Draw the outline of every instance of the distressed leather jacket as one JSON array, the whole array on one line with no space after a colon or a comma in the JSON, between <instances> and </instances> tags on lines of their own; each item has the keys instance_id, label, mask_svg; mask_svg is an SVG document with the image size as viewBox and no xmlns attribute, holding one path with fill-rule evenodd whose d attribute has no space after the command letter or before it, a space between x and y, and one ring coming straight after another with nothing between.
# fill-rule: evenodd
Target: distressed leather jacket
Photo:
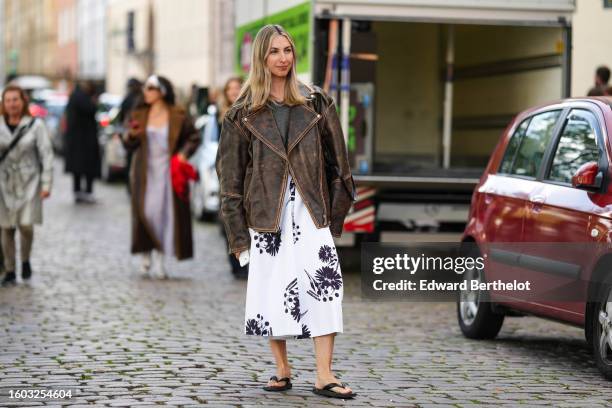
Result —
<instances>
[{"instance_id":1,"label":"distressed leather jacket","mask_svg":"<svg viewBox=\"0 0 612 408\"><path fill-rule=\"evenodd\" d=\"M346 146L334 102L317 87L309 88L302 85L299 89L307 99L307 104L292 107L286 148L271 112L267 106L255 111L235 107L229 110L223 121L216 161L216 167L220 184L220 216L224 223L229 245L229 253L236 253L250 248L249 228L259 232L278 232L284 195L290 173L310 215L317 228L329 227L333 236L340 237L345 217L355 196L355 188L348 160Z\"/></svg>"}]
</instances>

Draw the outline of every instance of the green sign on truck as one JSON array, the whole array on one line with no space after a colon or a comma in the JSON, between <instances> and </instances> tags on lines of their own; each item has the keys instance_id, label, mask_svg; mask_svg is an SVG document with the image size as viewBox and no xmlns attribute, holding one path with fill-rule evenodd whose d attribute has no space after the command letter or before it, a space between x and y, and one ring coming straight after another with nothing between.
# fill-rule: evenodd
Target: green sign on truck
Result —
<instances>
[{"instance_id":1,"label":"green sign on truck","mask_svg":"<svg viewBox=\"0 0 612 408\"><path fill-rule=\"evenodd\" d=\"M309 43L310 34L311 4L309 1L299 5L248 23L236 28L236 64L235 69L237 73L245 75L248 74L250 67L250 58L253 41L259 29L268 24L278 24L285 28L293 38L295 42L297 58L298 63L296 68L298 73L306 73L310 71L309 60L309 54L310 50Z\"/></svg>"}]
</instances>

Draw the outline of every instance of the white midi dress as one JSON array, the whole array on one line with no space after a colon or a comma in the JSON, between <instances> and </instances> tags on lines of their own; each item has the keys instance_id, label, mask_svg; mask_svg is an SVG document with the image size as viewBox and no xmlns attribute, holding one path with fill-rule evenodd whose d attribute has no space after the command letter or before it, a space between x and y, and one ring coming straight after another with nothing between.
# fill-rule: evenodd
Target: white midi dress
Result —
<instances>
[{"instance_id":1,"label":"white midi dress","mask_svg":"<svg viewBox=\"0 0 612 408\"><path fill-rule=\"evenodd\" d=\"M159 127L147 126L148 153L147 162L147 179L144 210L146 219L161 247L163 253L168 256L174 256L174 225L173 194L170 177L168 143L168 126Z\"/></svg>"},{"instance_id":2,"label":"white midi dress","mask_svg":"<svg viewBox=\"0 0 612 408\"><path fill-rule=\"evenodd\" d=\"M246 335L256 335L277 338L309 338L343 331L342 307L343 291L343 281L338 257L332 236L328 227L317 229L291 177L289 175L284 200L279 231L275 233L262 233L249 229L251 239L249 271L246 302L245 331Z\"/></svg>"}]
</instances>

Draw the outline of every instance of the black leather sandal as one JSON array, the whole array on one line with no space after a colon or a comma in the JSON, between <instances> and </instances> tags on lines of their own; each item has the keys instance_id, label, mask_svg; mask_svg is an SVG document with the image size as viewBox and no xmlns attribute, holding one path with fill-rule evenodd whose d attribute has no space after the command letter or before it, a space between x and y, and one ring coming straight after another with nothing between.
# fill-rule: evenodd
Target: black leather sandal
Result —
<instances>
[{"instance_id":1,"label":"black leather sandal","mask_svg":"<svg viewBox=\"0 0 612 408\"><path fill-rule=\"evenodd\" d=\"M292 385L290 377L284 377L280 379L279 380L277 376L272 376L269 381L273 381L278 383L282 382L286 383L284 385L270 386L265 386L262 388L266 391L275 392L284 391L288 390L292 388Z\"/></svg>"},{"instance_id":2,"label":"black leather sandal","mask_svg":"<svg viewBox=\"0 0 612 408\"><path fill-rule=\"evenodd\" d=\"M332 398L351 399L353 398L358 394L353 392L347 393L342 393L331 390L336 387L342 388L346 388L348 384L344 383L338 384L340 383L329 383L320 389L313 386L312 392L318 395L324 396Z\"/></svg>"}]
</instances>

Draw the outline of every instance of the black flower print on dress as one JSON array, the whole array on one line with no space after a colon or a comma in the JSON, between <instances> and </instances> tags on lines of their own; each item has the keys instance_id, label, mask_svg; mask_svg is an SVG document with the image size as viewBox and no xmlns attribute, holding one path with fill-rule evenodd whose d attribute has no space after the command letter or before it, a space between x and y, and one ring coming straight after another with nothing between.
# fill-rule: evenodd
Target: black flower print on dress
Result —
<instances>
[{"instance_id":1,"label":"black flower print on dress","mask_svg":"<svg viewBox=\"0 0 612 408\"><path fill-rule=\"evenodd\" d=\"M310 288L307 292L309 295L318 301L320 301L322 292L316 280L305 270L304 272L305 272L309 279L310 283Z\"/></svg>"},{"instance_id":2,"label":"black flower print on dress","mask_svg":"<svg viewBox=\"0 0 612 408\"><path fill-rule=\"evenodd\" d=\"M295 202L296 194L296 186L293 180L294 179L291 179L289 184L290 196L290 200L291 202Z\"/></svg>"},{"instance_id":3,"label":"black flower print on dress","mask_svg":"<svg viewBox=\"0 0 612 408\"><path fill-rule=\"evenodd\" d=\"M315 276L320 288L326 289L323 294L328 294L327 288L331 289L331 291L335 291L339 290L342 286L342 279L341 275L336 271L338 270L328 266L324 266L318 269ZM337 293L335 297L339 296Z\"/></svg>"},{"instance_id":4,"label":"black flower print on dress","mask_svg":"<svg viewBox=\"0 0 612 408\"><path fill-rule=\"evenodd\" d=\"M327 245L324 245L319 248L318 254L320 261L325 264L316 271L314 278L306 271L308 277L310 282L310 289L307 293L317 300L325 302L332 301L340 296L340 290L343 284L341 274L338 272L339 266L338 258L334 248Z\"/></svg>"},{"instance_id":5,"label":"black flower print on dress","mask_svg":"<svg viewBox=\"0 0 612 408\"><path fill-rule=\"evenodd\" d=\"M337 263L337 256L335 252L331 247L327 245L323 245L319 250L318 256L321 261L328 264L332 264Z\"/></svg>"},{"instance_id":6,"label":"black flower print on dress","mask_svg":"<svg viewBox=\"0 0 612 408\"><path fill-rule=\"evenodd\" d=\"M246 327L245 331L247 335L272 336L272 328L269 323L269 322L264 320L264 318L261 314L257 314L256 319L248 319L246 323Z\"/></svg>"},{"instance_id":7,"label":"black flower print on dress","mask_svg":"<svg viewBox=\"0 0 612 408\"><path fill-rule=\"evenodd\" d=\"M296 186L293 180L291 180L289 186L290 194L291 212L292 220L292 224L293 244L297 243L301 234L300 230L300 226L296 223L295 219L294 208L294 204L296 197Z\"/></svg>"},{"instance_id":8,"label":"black flower print on dress","mask_svg":"<svg viewBox=\"0 0 612 408\"><path fill-rule=\"evenodd\" d=\"M298 242L299 241L299 237L301 234L300 230L299 232L300 226L296 224L295 220L293 220L292 223L293 241L294 244Z\"/></svg>"},{"instance_id":9,"label":"black flower print on dress","mask_svg":"<svg viewBox=\"0 0 612 408\"><path fill-rule=\"evenodd\" d=\"M263 254L264 251L272 256L276 256L280 250L281 240L281 230L279 227L279 231L275 233L274 232L258 233L257 232L254 236L256 243L255 247L259 249L260 254Z\"/></svg>"},{"instance_id":10,"label":"black flower print on dress","mask_svg":"<svg viewBox=\"0 0 612 408\"><path fill-rule=\"evenodd\" d=\"M309 338L311 337L311 333L308 327L304 324L302 324L302 334L297 336L296 335L296 339L304 339Z\"/></svg>"},{"instance_id":11,"label":"black flower print on dress","mask_svg":"<svg viewBox=\"0 0 612 408\"><path fill-rule=\"evenodd\" d=\"M301 313L300 307L299 296L299 291L297 285L297 277L286 287L284 294L284 299L285 313L290 313L295 321L299 322L306 312Z\"/></svg>"}]
</instances>

